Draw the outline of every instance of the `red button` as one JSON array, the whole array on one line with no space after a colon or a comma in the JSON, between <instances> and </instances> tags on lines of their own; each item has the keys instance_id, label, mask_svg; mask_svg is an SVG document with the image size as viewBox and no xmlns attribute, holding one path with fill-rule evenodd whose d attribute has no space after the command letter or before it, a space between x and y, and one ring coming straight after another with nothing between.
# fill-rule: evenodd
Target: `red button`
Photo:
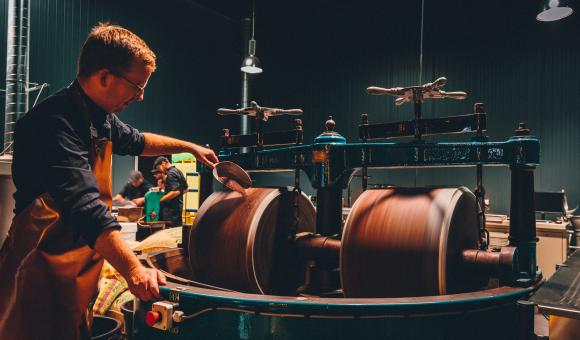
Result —
<instances>
[{"instance_id":1,"label":"red button","mask_svg":"<svg viewBox=\"0 0 580 340\"><path fill-rule=\"evenodd\" d=\"M161 316L160 313L152 311L148 311L146 314L146 316L145 320L147 325L151 327L160 320Z\"/></svg>"}]
</instances>

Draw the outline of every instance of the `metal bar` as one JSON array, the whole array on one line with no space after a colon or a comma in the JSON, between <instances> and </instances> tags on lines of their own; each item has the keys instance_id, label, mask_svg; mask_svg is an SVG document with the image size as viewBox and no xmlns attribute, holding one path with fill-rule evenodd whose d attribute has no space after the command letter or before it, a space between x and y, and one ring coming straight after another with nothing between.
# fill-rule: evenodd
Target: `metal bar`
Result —
<instances>
[{"instance_id":1,"label":"metal bar","mask_svg":"<svg viewBox=\"0 0 580 340\"><path fill-rule=\"evenodd\" d=\"M13 139L14 123L28 111L28 93L27 88L29 79L28 74L29 38L30 31L29 28L30 4L29 0L9 0L8 5L7 55L6 64L6 83L5 106L5 121L3 135L4 148L10 153Z\"/></svg>"},{"instance_id":2,"label":"metal bar","mask_svg":"<svg viewBox=\"0 0 580 340\"><path fill-rule=\"evenodd\" d=\"M305 259L309 260L330 259L334 260L338 263L341 245L341 240L335 239L330 237L310 234L297 236L295 243L298 253Z\"/></svg>"},{"instance_id":3,"label":"metal bar","mask_svg":"<svg viewBox=\"0 0 580 340\"><path fill-rule=\"evenodd\" d=\"M242 21L242 56L248 55L248 41L250 38L251 18L244 18ZM248 74L245 72L241 72L242 76L241 83L241 98L240 107L243 108L247 107L249 103L249 83ZM240 134L243 135L248 134L250 130L249 125L250 125L249 116L242 115L240 119Z\"/></svg>"},{"instance_id":4,"label":"metal bar","mask_svg":"<svg viewBox=\"0 0 580 340\"><path fill-rule=\"evenodd\" d=\"M491 275L497 278L504 278L509 279L513 271L512 269L513 263L516 256L516 248L512 247L502 247L500 252L492 252L483 250L469 249L463 250L462 254L463 262L479 274L486 274Z\"/></svg>"},{"instance_id":5,"label":"metal bar","mask_svg":"<svg viewBox=\"0 0 580 340\"><path fill-rule=\"evenodd\" d=\"M580 319L580 311L577 310L572 308L567 308L551 306L546 305L538 304L538 308L540 313L557 316L574 319Z\"/></svg>"},{"instance_id":6,"label":"metal bar","mask_svg":"<svg viewBox=\"0 0 580 340\"><path fill-rule=\"evenodd\" d=\"M367 166L368 162L368 154L369 152L367 148L363 148L362 151L362 180L361 178L362 184L362 191L366 191L368 186L368 170ZM359 127L360 135L361 140L362 138L363 143L367 143L369 136L369 127L368 114L361 114L361 124ZM350 189L349 191L349 207L350 205Z\"/></svg>"},{"instance_id":7,"label":"metal bar","mask_svg":"<svg viewBox=\"0 0 580 340\"><path fill-rule=\"evenodd\" d=\"M261 133L261 143L258 134L236 135L224 135L221 140L222 148L226 149L231 148L239 148L263 146L265 147L270 146L274 146L293 145L300 144L302 135L302 131L297 130L278 131L276 132Z\"/></svg>"},{"instance_id":8,"label":"metal bar","mask_svg":"<svg viewBox=\"0 0 580 340\"><path fill-rule=\"evenodd\" d=\"M414 118L414 137L416 142L421 141L421 133L422 135L421 128L422 130L421 123L421 119L422 111L421 113L422 105L422 88L413 88L414 113L415 117Z\"/></svg>"},{"instance_id":9,"label":"metal bar","mask_svg":"<svg viewBox=\"0 0 580 340\"><path fill-rule=\"evenodd\" d=\"M473 114L453 116L425 119L421 119L418 133L423 136L449 134L470 133L477 133L478 129L485 131L486 127L486 113L475 113ZM361 140L365 138L371 140L415 136L415 121L400 121L398 122L374 124L364 126L359 124L359 136Z\"/></svg>"}]
</instances>

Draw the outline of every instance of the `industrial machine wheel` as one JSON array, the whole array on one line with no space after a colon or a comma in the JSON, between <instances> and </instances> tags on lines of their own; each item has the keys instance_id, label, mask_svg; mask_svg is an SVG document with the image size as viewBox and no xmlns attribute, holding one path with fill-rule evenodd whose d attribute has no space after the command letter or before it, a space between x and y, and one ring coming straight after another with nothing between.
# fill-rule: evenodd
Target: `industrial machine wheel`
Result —
<instances>
[{"instance_id":1,"label":"industrial machine wheel","mask_svg":"<svg viewBox=\"0 0 580 340\"><path fill-rule=\"evenodd\" d=\"M189 241L189 254L194 280L208 284L242 292L268 294L294 294L297 288L305 282L306 262L296 255L291 236L294 232L314 232L316 223L315 210L312 204L305 195L285 188L248 188L245 195L232 191L212 193L200 207L191 231ZM298 204L298 226L294 226L294 211L295 199Z\"/></svg>"},{"instance_id":2,"label":"industrial machine wheel","mask_svg":"<svg viewBox=\"0 0 580 340\"><path fill-rule=\"evenodd\" d=\"M439 295L473 291L480 282L463 272L462 249L476 249L478 244L477 205L474 194L464 187L458 188L395 188L365 191L356 201L347 219L343 233L340 257L341 281L345 297L403 297Z\"/></svg>"}]
</instances>

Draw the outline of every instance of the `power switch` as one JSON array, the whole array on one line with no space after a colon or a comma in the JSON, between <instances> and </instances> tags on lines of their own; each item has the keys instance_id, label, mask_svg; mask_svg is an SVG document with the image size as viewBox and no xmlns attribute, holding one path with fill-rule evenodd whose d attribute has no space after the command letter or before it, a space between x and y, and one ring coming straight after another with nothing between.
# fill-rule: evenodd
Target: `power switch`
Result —
<instances>
[{"instance_id":1,"label":"power switch","mask_svg":"<svg viewBox=\"0 0 580 340\"><path fill-rule=\"evenodd\" d=\"M160 313L152 311L148 311L146 314L145 320L147 325L150 327L151 327L156 323L158 322L161 317Z\"/></svg>"},{"instance_id":2,"label":"power switch","mask_svg":"<svg viewBox=\"0 0 580 340\"><path fill-rule=\"evenodd\" d=\"M160 301L152 303L152 311L147 312L146 319L147 324L152 327L162 330L168 330L173 327L173 321L172 316L175 308L178 304L167 301ZM150 324L149 322L153 322Z\"/></svg>"}]
</instances>

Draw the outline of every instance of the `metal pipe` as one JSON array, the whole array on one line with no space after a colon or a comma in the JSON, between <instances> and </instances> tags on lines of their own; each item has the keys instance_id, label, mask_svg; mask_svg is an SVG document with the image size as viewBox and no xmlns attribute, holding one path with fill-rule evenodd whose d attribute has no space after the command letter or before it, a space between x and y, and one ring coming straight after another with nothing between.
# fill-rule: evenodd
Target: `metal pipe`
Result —
<instances>
[{"instance_id":1,"label":"metal pipe","mask_svg":"<svg viewBox=\"0 0 580 340\"><path fill-rule=\"evenodd\" d=\"M340 288L339 263L341 240L326 236L323 236L310 233L302 233L297 235L294 245L298 254L304 259L308 261L312 261L308 268L307 282L302 289L303 293L318 295L331 294Z\"/></svg>"},{"instance_id":2,"label":"metal pipe","mask_svg":"<svg viewBox=\"0 0 580 340\"><path fill-rule=\"evenodd\" d=\"M413 89L414 115L414 133L415 141L421 141L421 136L422 132L421 129L422 103L423 98L422 95L422 88L417 87Z\"/></svg>"},{"instance_id":3,"label":"metal pipe","mask_svg":"<svg viewBox=\"0 0 580 340\"><path fill-rule=\"evenodd\" d=\"M304 258L309 260L330 259L338 260L341 246L341 240L336 239L326 236L322 236L309 233L297 235L295 243L298 253Z\"/></svg>"},{"instance_id":4,"label":"metal pipe","mask_svg":"<svg viewBox=\"0 0 580 340\"><path fill-rule=\"evenodd\" d=\"M244 18L242 21L242 56L248 55L248 42L250 38L251 20L250 18ZM242 108L249 107L249 75L245 72L241 72L242 76L242 86L240 106ZM248 115L242 115L240 123L240 134L248 134L250 129L249 124L250 123Z\"/></svg>"},{"instance_id":5,"label":"metal pipe","mask_svg":"<svg viewBox=\"0 0 580 340\"><path fill-rule=\"evenodd\" d=\"M513 268L514 259L516 255L516 247L502 247L499 253L476 249L469 249L463 250L462 254L463 262L479 274L483 274L490 275L497 278L505 278L511 275L513 271L512 266Z\"/></svg>"},{"instance_id":6,"label":"metal pipe","mask_svg":"<svg viewBox=\"0 0 580 340\"><path fill-rule=\"evenodd\" d=\"M16 121L24 115L28 110L28 93L27 89L29 78L28 73L29 37L30 31L29 27L30 5L29 0L9 0L8 11L7 44L6 77L5 112L4 125L4 148L11 154L11 147Z\"/></svg>"},{"instance_id":7,"label":"metal pipe","mask_svg":"<svg viewBox=\"0 0 580 340\"><path fill-rule=\"evenodd\" d=\"M363 166L362 167L362 180L361 184L363 192L367 190L368 184L368 170L369 152L368 148L364 148L362 151ZM369 123L368 118L368 114L361 114L361 126L362 130L361 132L363 143L366 143L368 138L368 127ZM350 203L350 185L349 188L349 206L351 206Z\"/></svg>"}]
</instances>

